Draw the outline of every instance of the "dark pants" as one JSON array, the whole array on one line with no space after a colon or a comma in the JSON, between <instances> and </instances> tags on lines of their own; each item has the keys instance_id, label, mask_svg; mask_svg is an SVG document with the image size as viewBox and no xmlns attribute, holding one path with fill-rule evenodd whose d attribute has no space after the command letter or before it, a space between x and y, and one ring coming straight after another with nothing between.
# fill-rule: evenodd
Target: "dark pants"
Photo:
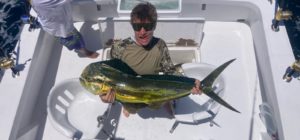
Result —
<instances>
[{"instance_id":1,"label":"dark pants","mask_svg":"<svg viewBox=\"0 0 300 140\"><path fill-rule=\"evenodd\" d=\"M72 49L78 50L85 47L85 43L81 34L79 34L81 33L76 30L78 29L73 28L75 29L71 32L70 36L66 37L67 38L58 37L59 43L60 41L60 44L65 46L70 50L74 50Z\"/></svg>"}]
</instances>

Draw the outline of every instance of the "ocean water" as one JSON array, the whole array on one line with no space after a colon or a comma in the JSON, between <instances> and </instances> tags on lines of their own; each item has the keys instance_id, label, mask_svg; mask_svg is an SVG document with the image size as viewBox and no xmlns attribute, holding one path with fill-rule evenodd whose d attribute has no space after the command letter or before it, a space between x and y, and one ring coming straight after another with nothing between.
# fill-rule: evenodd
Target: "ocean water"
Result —
<instances>
[{"instance_id":1,"label":"ocean water","mask_svg":"<svg viewBox=\"0 0 300 140\"><path fill-rule=\"evenodd\" d=\"M29 7L27 1L25 0L1 0L0 3L0 58L5 57L9 57L16 46L17 43L21 33L23 26L23 24L20 17L25 14L29 11Z\"/></svg>"}]
</instances>

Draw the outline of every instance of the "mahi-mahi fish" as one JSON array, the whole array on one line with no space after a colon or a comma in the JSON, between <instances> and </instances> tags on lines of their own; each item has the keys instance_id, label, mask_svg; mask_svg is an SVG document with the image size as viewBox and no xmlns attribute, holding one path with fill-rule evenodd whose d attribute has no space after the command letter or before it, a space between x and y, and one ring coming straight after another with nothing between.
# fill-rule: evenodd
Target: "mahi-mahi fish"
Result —
<instances>
[{"instance_id":1,"label":"mahi-mahi fish","mask_svg":"<svg viewBox=\"0 0 300 140\"><path fill-rule=\"evenodd\" d=\"M116 101L121 103L144 104L149 107L154 106L159 106L169 101L187 96L191 94L191 90L195 85L195 79L190 77L171 75L139 75L133 70L125 63L118 59L110 59L112 60L101 61L89 64L83 71L80 78L80 82L82 86L90 92L96 95L107 94L108 89L112 88L116 93ZM224 106L233 111L240 113L239 111L234 108L221 98L215 93L212 86L214 81L227 66L236 59L233 59L226 62L217 68L201 81L201 88L202 92L220 104Z\"/></svg>"}]
</instances>

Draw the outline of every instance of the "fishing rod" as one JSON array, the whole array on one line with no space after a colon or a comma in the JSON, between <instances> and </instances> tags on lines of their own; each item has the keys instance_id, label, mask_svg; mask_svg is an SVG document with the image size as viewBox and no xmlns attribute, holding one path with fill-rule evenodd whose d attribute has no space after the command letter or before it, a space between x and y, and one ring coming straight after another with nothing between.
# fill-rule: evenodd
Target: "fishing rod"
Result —
<instances>
[{"instance_id":1,"label":"fishing rod","mask_svg":"<svg viewBox=\"0 0 300 140\"><path fill-rule=\"evenodd\" d=\"M285 20L285 24L287 32L293 52L295 59L295 60L286 70L283 76L283 80L287 82L291 81L293 77L298 79L299 81L300 79L300 47L299 38L300 38L298 35L300 32L297 28L299 28L299 24L296 24L299 22L300 18L299 12L300 8L298 7L300 4L299 0L295 0L289 1L281 0L278 7L282 7L277 12L276 16L277 16L276 21L274 27L276 32L276 27L278 28L277 31L279 30L278 25L278 20L283 19L281 20ZM288 9L290 10L285 10Z\"/></svg>"}]
</instances>

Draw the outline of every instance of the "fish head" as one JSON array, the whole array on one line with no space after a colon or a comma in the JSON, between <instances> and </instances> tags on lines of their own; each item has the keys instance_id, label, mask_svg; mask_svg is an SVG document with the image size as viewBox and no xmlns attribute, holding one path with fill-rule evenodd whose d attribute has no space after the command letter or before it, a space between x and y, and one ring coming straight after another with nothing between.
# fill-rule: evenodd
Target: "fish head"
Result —
<instances>
[{"instance_id":1,"label":"fish head","mask_svg":"<svg viewBox=\"0 0 300 140\"><path fill-rule=\"evenodd\" d=\"M103 72L102 65L101 63L93 63L89 65L83 70L83 71L79 79L82 86L87 90L92 93L96 95L106 94L109 89L112 88L106 83L109 82L109 78L106 77L102 72Z\"/></svg>"}]
</instances>

